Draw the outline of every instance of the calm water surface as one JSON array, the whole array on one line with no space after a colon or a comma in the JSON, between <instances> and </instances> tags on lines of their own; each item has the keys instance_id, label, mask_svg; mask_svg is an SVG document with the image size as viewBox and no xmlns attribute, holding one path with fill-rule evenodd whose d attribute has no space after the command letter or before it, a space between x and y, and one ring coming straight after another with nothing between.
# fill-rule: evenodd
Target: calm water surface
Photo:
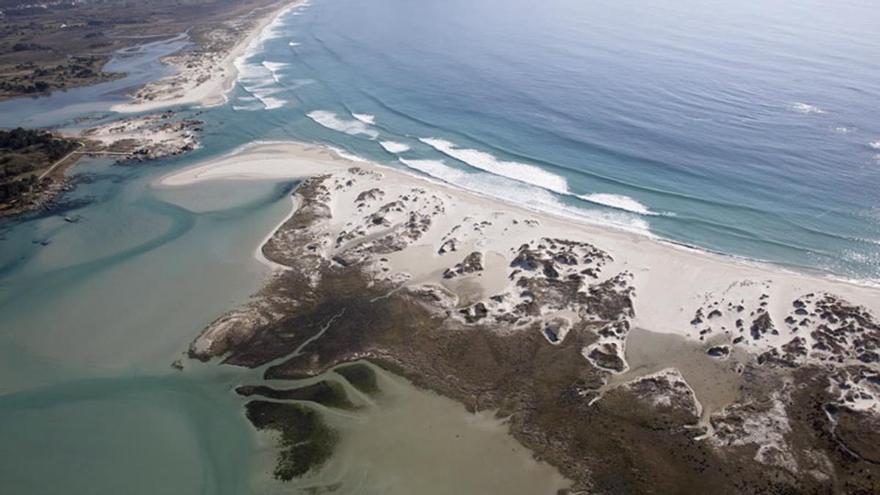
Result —
<instances>
[{"instance_id":1,"label":"calm water surface","mask_svg":"<svg viewBox=\"0 0 880 495\"><path fill-rule=\"evenodd\" d=\"M249 429L232 387L254 377L239 369L189 363L182 373L170 368L200 328L257 290L266 272L252 255L262 237L288 213L290 183L207 184L172 190L150 186L161 174L255 140L296 139L330 144L355 154L540 209L724 252L866 281L880 280L880 57L880 18L873 3L851 0L829 4L817 0L608 2L557 0L540 3L517 1L317 0L282 17L240 62L241 79L228 105L198 113L206 128L204 149L184 159L126 168L95 160L77 167L79 185L64 213L3 224L0 255L0 479L9 493L238 493L279 489L265 476L273 454L266 439ZM353 493L423 492L427 490L487 492L487 479L504 479L529 492L560 483L553 471L530 463L497 423L465 414L456 405L401 385L396 399L359 418L331 417L347 439L324 476L336 476ZM112 63L130 78L43 98L0 103L0 126L77 126L81 117L102 118L125 90L158 74L156 58L184 45L181 39L146 45ZM470 433L468 452L485 452L491 478L455 463L471 459L455 446ZM433 470L423 459L448 459ZM384 459L371 456L377 447L390 452ZM535 485L517 481L523 471ZM429 417L432 430L414 419Z\"/></svg>"}]
</instances>

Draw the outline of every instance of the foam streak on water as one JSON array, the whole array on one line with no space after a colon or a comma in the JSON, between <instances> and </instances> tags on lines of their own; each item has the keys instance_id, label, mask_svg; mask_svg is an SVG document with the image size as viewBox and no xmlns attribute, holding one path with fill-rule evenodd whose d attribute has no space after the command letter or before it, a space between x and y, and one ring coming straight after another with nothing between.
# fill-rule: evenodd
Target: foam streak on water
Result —
<instances>
[{"instance_id":1,"label":"foam streak on water","mask_svg":"<svg viewBox=\"0 0 880 495\"><path fill-rule=\"evenodd\" d=\"M372 128L366 123L359 119L348 120L340 117L335 113L329 111L319 110L308 112L307 116L317 123L327 128L347 134L352 135L364 135L374 140L379 136L378 131Z\"/></svg>"},{"instance_id":2,"label":"foam streak on water","mask_svg":"<svg viewBox=\"0 0 880 495\"><path fill-rule=\"evenodd\" d=\"M393 154L397 154L405 152L411 149L409 146L405 144L393 141L383 141L379 143L386 151Z\"/></svg>"},{"instance_id":3,"label":"foam streak on water","mask_svg":"<svg viewBox=\"0 0 880 495\"><path fill-rule=\"evenodd\" d=\"M462 189L507 202L515 201L516 205L557 216L591 224L609 226L623 230L649 236L651 235L648 223L638 216L626 213L583 209L567 205L551 192L545 189L493 174L482 172L471 173L451 167L441 160L412 160L400 158L401 163L414 170Z\"/></svg>"},{"instance_id":4,"label":"foam streak on water","mask_svg":"<svg viewBox=\"0 0 880 495\"><path fill-rule=\"evenodd\" d=\"M565 178L534 165L511 161L501 160L486 152L474 149L461 148L451 142L442 139L432 138L420 138L420 141L432 147L440 152L475 168L528 184L533 184L551 191L562 194L569 194L568 185Z\"/></svg>"}]
</instances>

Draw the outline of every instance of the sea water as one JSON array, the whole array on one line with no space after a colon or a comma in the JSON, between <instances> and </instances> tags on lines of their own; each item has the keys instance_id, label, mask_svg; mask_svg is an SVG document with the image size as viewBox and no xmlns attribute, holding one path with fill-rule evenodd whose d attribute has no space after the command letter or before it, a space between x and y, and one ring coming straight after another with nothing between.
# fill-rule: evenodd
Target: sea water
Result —
<instances>
[{"instance_id":1,"label":"sea water","mask_svg":"<svg viewBox=\"0 0 880 495\"><path fill-rule=\"evenodd\" d=\"M10 493L241 493L265 485L266 462L254 461L266 444L247 424L233 386L251 377L242 369L186 361L183 373L170 367L201 328L228 309L242 303L261 285L267 270L252 255L267 232L289 213L289 183L208 183L174 190L154 187L159 176L254 140L292 139L329 144L353 154L541 210L727 253L869 282L880 278L880 129L874 116L880 105L880 27L872 6L864 2L722 1L603 2L556 0L541 3L512 1L315 0L280 17L238 62L241 76L228 104L192 115L205 121L204 148L185 158L132 166L89 160L76 167L78 187L60 212L4 223L0 247L0 480ZM16 125L77 126L86 118L101 119L133 80L0 104L0 124ZM396 467L364 458L376 431L351 428L338 462L373 473L368 486L393 478ZM147 77L157 58L183 39L149 45L113 62L131 64L133 77ZM504 458L497 448L510 440L494 425L494 475L503 478L523 466L520 452ZM453 420L422 443L443 452L463 425ZM406 392L409 401L388 413L403 415L435 399ZM388 432L400 441L413 437L403 426Z\"/></svg>"},{"instance_id":2,"label":"sea water","mask_svg":"<svg viewBox=\"0 0 880 495\"><path fill-rule=\"evenodd\" d=\"M880 17L870 2L770 1L618 1L551 0L547 2L505 1L318 0L281 18L240 64L244 77L232 107L244 121L258 120L282 135L331 144L370 159L404 168L483 193L585 221L609 225L710 250L866 281L880 281L880 125L876 118L880 95Z\"/></svg>"}]
</instances>

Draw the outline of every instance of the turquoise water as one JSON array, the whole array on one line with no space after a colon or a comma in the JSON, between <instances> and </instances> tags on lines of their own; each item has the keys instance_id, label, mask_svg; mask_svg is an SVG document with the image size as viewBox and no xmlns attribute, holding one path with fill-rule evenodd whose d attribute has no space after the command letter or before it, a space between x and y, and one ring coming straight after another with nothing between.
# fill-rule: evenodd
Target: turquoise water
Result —
<instances>
[{"instance_id":1,"label":"turquoise water","mask_svg":"<svg viewBox=\"0 0 880 495\"><path fill-rule=\"evenodd\" d=\"M59 214L7 225L0 260L0 417L0 476L4 493L242 493L249 484L254 435L242 416L241 402L230 391L243 378L240 370L186 362L186 372L171 369L198 330L229 308L243 302L259 287L266 270L253 256L260 239L289 212L289 184L207 185L195 189L156 190L148 184L168 169L160 165L132 169L94 161L77 169L90 178L74 195L89 197L89 204L65 212L78 223L66 223Z\"/></svg>"},{"instance_id":2,"label":"turquoise water","mask_svg":"<svg viewBox=\"0 0 880 495\"><path fill-rule=\"evenodd\" d=\"M876 118L880 97L880 18L871 2L847 1L830 4L816 0L609 2L558 0L540 3L492 0L443 2L321 0L282 19L243 68L243 88L233 105L240 119L295 137L330 143L366 157L418 171L458 185L558 213L638 231L711 250L865 280L880 281L880 124Z\"/></svg>"},{"instance_id":3,"label":"turquoise water","mask_svg":"<svg viewBox=\"0 0 880 495\"><path fill-rule=\"evenodd\" d=\"M266 271L252 256L259 242L289 211L288 183L207 184L181 189L158 189L150 185L160 175L251 141L292 139L327 143L362 156L536 208L720 251L867 281L880 279L880 125L875 118L880 100L880 19L868 2L720 1L603 2L555 0L543 3L499 1L317 0L280 18L241 66L242 77L228 105L197 113L205 123L204 149L182 159L131 167L90 160L76 167L78 189L67 196L64 211L0 224L0 480L8 493L242 493L252 486L259 441L244 420L231 388L242 380L242 370L187 362L183 373L169 367L203 326L259 288ZM161 74L155 59L184 45L183 39L151 44L113 62L132 75L127 79L50 97L0 103L0 125L76 126L80 117L103 118L125 89Z\"/></svg>"},{"instance_id":4,"label":"turquoise water","mask_svg":"<svg viewBox=\"0 0 880 495\"><path fill-rule=\"evenodd\" d=\"M72 128L76 123L75 119L82 116L99 117L108 111L113 104L127 101L126 95L145 83L171 73L170 68L160 62L160 58L173 53L190 45L184 34L144 44L120 51L104 68L105 71L126 74L122 78L91 86L75 88L65 91L57 91L48 97L35 97L21 98L0 103L0 128L25 127L55 127L64 124Z\"/></svg>"}]
</instances>

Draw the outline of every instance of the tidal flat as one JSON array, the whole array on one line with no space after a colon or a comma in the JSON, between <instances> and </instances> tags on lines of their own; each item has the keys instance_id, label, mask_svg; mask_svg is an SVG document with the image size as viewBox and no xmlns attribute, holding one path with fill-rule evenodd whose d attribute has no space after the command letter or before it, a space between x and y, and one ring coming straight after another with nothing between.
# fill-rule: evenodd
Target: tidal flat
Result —
<instances>
[{"instance_id":1,"label":"tidal flat","mask_svg":"<svg viewBox=\"0 0 880 495\"><path fill-rule=\"evenodd\" d=\"M819 491L840 484L868 489L875 483L864 442L853 442L852 427L870 437L874 406L862 408L862 400L872 400L880 328L873 315L876 290L692 251L614 231L573 224L427 182L377 165L348 161L316 147L276 143L257 146L161 179L168 188L227 176L240 180L293 178L302 181L293 194L294 212L263 245L261 253L276 269L253 301L218 318L190 345L190 357L255 369L267 384L314 378L350 361L367 361L464 405L469 412L500 417L514 438L537 458L557 468L575 491L714 491L729 493L775 490ZM330 462L304 472L302 480L323 476ZM236 165L244 156L252 157L244 168ZM692 267L683 277L679 266Z\"/></svg>"}]
</instances>

